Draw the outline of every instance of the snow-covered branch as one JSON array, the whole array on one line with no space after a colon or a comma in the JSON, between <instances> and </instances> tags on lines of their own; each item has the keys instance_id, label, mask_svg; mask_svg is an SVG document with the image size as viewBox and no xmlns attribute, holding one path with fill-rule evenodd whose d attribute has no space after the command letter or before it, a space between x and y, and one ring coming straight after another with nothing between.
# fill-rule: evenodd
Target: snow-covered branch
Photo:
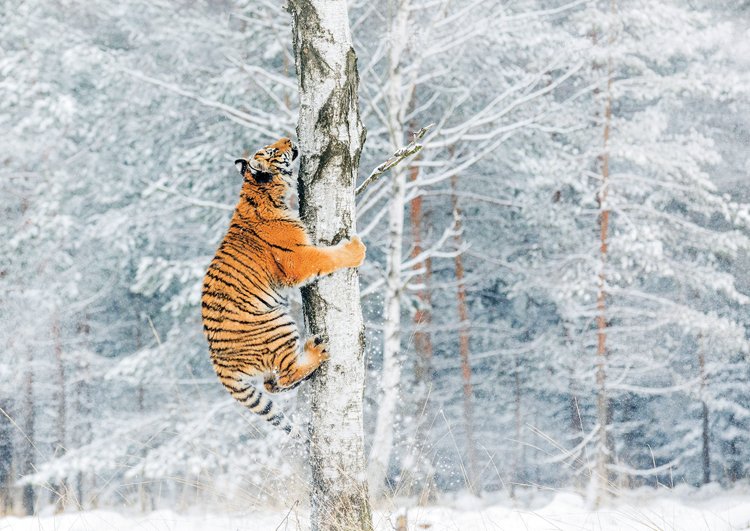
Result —
<instances>
[{"instance_id":1,"label":"snow-covered branch","mask_svg":"<svg viewBox=\"0 0 750 531\"><path fill-rule=\"evenodd\" d=\"M421 151L423 146L417 142L423 138L428 131L435 124L431 124L420 129L419 131L412 133L412 139L409 144L399 149L392 154L391 157L374 169L370 174L355 191L355 196L359 195L375 182L385 173L399 164L405 159Z\"/></svg>"}]
</instances>

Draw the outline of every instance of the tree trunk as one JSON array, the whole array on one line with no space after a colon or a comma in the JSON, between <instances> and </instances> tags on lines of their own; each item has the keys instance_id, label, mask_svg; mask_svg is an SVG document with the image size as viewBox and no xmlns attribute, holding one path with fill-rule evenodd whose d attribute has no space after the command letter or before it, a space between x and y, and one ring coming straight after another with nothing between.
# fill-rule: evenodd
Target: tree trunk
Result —
<instances>
[{"instance_id":1,"label":"tree trunk","mask_svg":"<svg viewBox=\"0 0 750 531\"><path fill-rule=\"evenodd\" d=\"M11 401L8 399L3 399L0 403L0 515L12 513L13 503L12 474L14 450L13 447L13 431L10 419L11 418Z\"/></svg>"},{"instance_id":2,"label":"tree trunk","mask_svg":"<svg viewBox=\"0 0 750 531\"><path fill-rule=\"evenodd\" d=\"M459 332L459 351L462 371L463 391L463 404L467 451L467 460L466 479L469 490L476 495L482 490L478 481L477 470L476 445L474 439L473 408L473 395L472 374L470 358L470 322L466 300L466 293L463 262L461 254L457 253L454 260L457 286L457 303L460 327ZM454 174L451 178L452 193L451 198L457 234L455 238L457 247L460 248L462 244L461 233L462 223L456 190L458 177Z\"/></svg>"},{"instance_id":3,"label":"tree trunk","mask_svg":"<svg viewBox=\"0 0 750 531\"><path fill-rule=\"evenodd\" d=\"M66 401L67 399L65 387L66 382L65 367L62 348L59 316L55 316L52 328L52 333L54 344L54 350L57 379L57 390L55 394L55 404L57 408L56 417L56 433L57 441L54 451L54 457L59 458L65 454L66 450ZM67 482L62 478L58 484L52 485L50 493L51 501L56 507L56 511L63 511L67 502Z\"/></svg>"},{"instance_id":4,"label":"tree trunk","mask_svg":"<svg viewBox=\"0 0 750 531\"><path fill-rule=\"evenodd\" d=\"M570 427L572 435L571 440L571 446L576 447L582 442L584 437L582 420L579 407L578 396L575 390L575 382L572 373L569 379L569 388L568 407L570 423ZM573 483L576 489L583 489L585 485L581 471L585 464L585 460L581 458L580 453L573 458L570 466L573 476Z\"/></svg>"},{"instance_id":5,"label":"tree trunk","mask_svg":"<svg viewBox=\"0 0 750 531\"><path fill-rule=\"evenodd\" d=\"M90 364L88 354L90 347L90 336L91 330L88 314L84 313L76 323L76 334L82 348L86 351L84 355L77 359L73 369L69 384L74 384L71 393L71 408L73 412L73 426L68 426L69 436L72 444L76 447L81 447L91 442L92 434L92 423L93 415L91 397L90 382L95 380ZM70 496L76 504L76 510L80 511L86 509L85 497L89 483L88 479L91 474L81 469L77 472L69 489Z\"/></svg>"},{"instance_id":6,"label":"tree trunk","mask_svg":"<svg viewBox=\"0 0 750 531\"><path fill-rule=\"evenodd\" d=\"M710 440L709 427L709 412L707 404L705 400L706 375L705 366L705 353L703 347L702 337L698 336L698 356L700 375L700 395L702 411L702 484L706 484L711 481L710 474L710 451L709 444Z\"/></svg>"},{"instance_id":7,"label":"tree trunk","mask_svg":"<svg viewBox=\"0 0 750 531\"><path fill-rule=\"evenodd\" d=\"M354 231L355 215L354 188L365 134L359 116L357 63L349 26L346 0L290 0L289 6L293 19L293 37L300 95L300 112L297 131L301 147L301 162L299 191L301 216L315 244L332 245L350 237ZM309 333L327 336L331 359L314 374L311 385L310 461L312 469L311 526L313 530L371 530L372 522L366 479L363 441L364 333L357 271L346 269L320 279L302 290L305 319Z\"/></svg>"},{"instance_id":8,"label":"tree trunk","mask_svg":"<svg viewBox=\"0 0 750 531\"><path fill-rule=\"evenodd\" d=\"M427 453L429 448L429 428L431 421L428 415L430 408L430 396L432 385L432 365L433 347L430 333L426 329L431 323L431 295L429 286L431 277L431 260L428 256L421 265L425 272L416 279L422 286L416 297L417 306L413 318L414 333L413 340L415 352L415 382L416 396L414 461L413 480L419 491L419 505L424 505L435 499L436 490L433 467L430 457ZM422 196L418 195L410 204L410 216L413 246L412 259L423 252L422 241L423 203ZM414 164L410 169L410 180L413 182L417 180L420 168Z\"/></svg>"},{"instance_id":9,"label":"tree trunk","mask_svg":"<svg viewBox=\"0 0 750 531\"><path fill-rule=\"evenodd\" d=\"M388 245L386 257L386 282L384 298L383 361L381 384L375 430L368 466L368 481L373 497L379 497L384 487L393 445L394 418L399 402L399 385L401 377L401 301L403 285L401 277L402 252L405 208L406 170L398 166L391 170L391 191L388 218ZM389 62L386 91L388 131L392 150L398 150L403 144L405 107L400 66L402 53L405 47L408 16L407 3L403 0L392 0L387 3L390 17L389 44Z\"/></svg>"},{"instance_id":10,"label":"tree trunk","mask_svg":"<svg viewBox=\"0 0 750 531\"><path fill-rule=\"evenodd\" d=\"M579 393L576 388L576 380L574 367L569 367L568 386L569 391L568 396L568 410L570 423L571 437L571 445L573 448L578 447L583 440L584 434L583 426L579 404ZM583 490L585 486L584 476L581 472L586 465L585 459L581 458L583 450L581 450L578 455L574 456L570 464L573 480L573 484L577 490ZM574 356L573 341L570 331L570 326L566 323L563 327L566 347L568 348L568 354Z\"/></svg>"},{"instance_id":11,"label":"tree trunk","mask_svg":"<svg viewBox=\"0 0 750 531\"><path fill-rule=\"evenodd\" d=\"M523 470L524 458L524 445L522 441L522 394L520 376L520 362L517 354L513 355L514 364L513 368L514 384L514 394L515 446L513 469L510 492L511 498L515 498L515 493L516 485L521 483L521 471Z\"/></svg>"},{"instance_id":12,"label":"tree trunk","mask_svg":"<svg viewBox=\"0 0 750 531\"><path fill-rule=\"evenodd\" d=\"M600 269L598 276L597 299L597 315L596 319L597 335L596 369L595 373L597 393L596 404L598 431L595 468L591 481L595 482L594 497L594 505L600 505L606 496L608 491L610 480L609 468L613 457L609 429L611 419L610 402L606 386L607 376L607 315L606 268L608 249L608 235L610 212L607 201L610 174L609 165L610 160L609 151L612 111L612 86L613 70L612 57L610 52L607 65L607 84L605 100L603 139L603 149L601 157L601 186L598 194L599 210L599 246ZM615 0L611 1L611 15L615 14ZM613 43L613 33L610 28L609 45Z\"/></svg>"},{"instance_id":13,"label":"tree trunk","mask_svg":"<svg viewBox=\"0 0 750 531\"><path fill-rule=\"evenodd\" d=\"M33 351L29 349L26 364L26 372L24 384L24 401L23 405L24 425L24 440L21 462L20 472L22 476L31 475L35 470L35 450L34 446L35 436L35 415L33 385L34 381L34 372L33 374L34 360ZM30 484L25 484L23 488L22 501L24 509L27 515L34 515L36 496L34 487Z\"/></svg>"},{"instance_id":14,"label":"tree trunk","mask_svg":"<svg viewBox=\"0 0 750 531\"><path fill-rule=\"evenodd\" d=\"M399 401L399 386L401 374L400 344L401 340L401 307L402 285L401 274L403 231L404 222L405 172L398 168L394 168L392 176L392 189L389 207L389 219L388 246L386 258L386 282L384 299L383 348L383 362L377 415L373 441L368 464L368 481L374 497L379 496L384 487L393 444L393 422Z\"/></svg>"},{"instance_id":15,"label":"tree trunk","mask_svg":"<svg viewBox=\"0 0 750 531\"><path fill-rule=\"evenodd\" d=\"M138 496L141 513L155 510L154 498L150 482L146 478L143 464L146 458L147 452L145 444L139 451L140 465L141 470L138 476ZM145 416L146 414L145 401L146 397L145 393L146 389L143 383L139 381L136 392L136 401L137 411ZM141 322L143 322L145 315L139 311L135 317L135 348L138 352L142 347L142 341Z\"/></svg>"}]
</instances>

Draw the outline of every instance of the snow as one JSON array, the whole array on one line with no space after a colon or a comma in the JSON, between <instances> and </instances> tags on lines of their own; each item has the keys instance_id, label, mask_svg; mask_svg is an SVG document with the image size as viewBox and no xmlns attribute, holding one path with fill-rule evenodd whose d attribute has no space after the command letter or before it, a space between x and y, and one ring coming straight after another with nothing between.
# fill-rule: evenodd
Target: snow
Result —
<instances>
[{"instance_id":1,"label":"snow","mask_svg":"<svg viewBox=\"0 0 750 531\"><path fill-rule=\"evenodd\" d=\"M492 503L466 497L442 506L413 507L406 511L408 530L451 531L495 530L559 530L563 531L628 530L722 531L750 529L750 492L713 490L693 491L686 489L656 491L644 489L619 499L611 506L596 510L588 509L579 495L566 492L553 493L541 503L533 503L528 507L513 507L512 502ZM54 515L49 513L36 517L17 518L13 517L0 518L0 531L99 531L208 531L217 530L256 531L309 530L309 516L305 510L287 509L226 514L194 512L182 515L171 511L157 511L145 514L100 510ZM387 511L375 510L374 521L377 531L391 531L396 528L396 518L405 513L402 507Z\"/></svg>"}]
</instances>

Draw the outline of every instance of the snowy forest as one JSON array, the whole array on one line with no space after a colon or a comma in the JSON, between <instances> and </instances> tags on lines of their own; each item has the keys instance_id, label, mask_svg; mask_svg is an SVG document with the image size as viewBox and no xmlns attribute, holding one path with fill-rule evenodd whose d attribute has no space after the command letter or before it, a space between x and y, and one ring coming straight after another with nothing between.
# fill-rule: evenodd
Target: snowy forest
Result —
<instances>
[{"instance_id":1,"label":"snowy forest","mask_svg":"<svg viewBox=\"0 0 750 531\"><path fill-rule=\"evenodd\" d=\"M342 0L357 57L359 110L365 131L357 185L405 145L420 147L356 195L356 233L367 246L367 259L358 270L365 345L363 417L366 484L374 510L394 515L404 507L429 507L451 500L477 507L487 500L515 507L561 491L582 497L587 508L607 507L632 492L689 489L720 497L750 484L750 2L722 0ZM322 0L135 0L11 0L0 3L0 528L13 517L100 510L154 512L279 510L279 518L306 511L312 486L305 448L239 405L219 383L210 362L200 318L201 281L233 214L242 180L232 162L284 136L302 136L292 12ZM310 421L310 382L274 399L293 419ZM300 326L305 321L300 289L288 291L290 308ZM382 529L408 529L406 517Z\"/></svg>"}]
</instances>

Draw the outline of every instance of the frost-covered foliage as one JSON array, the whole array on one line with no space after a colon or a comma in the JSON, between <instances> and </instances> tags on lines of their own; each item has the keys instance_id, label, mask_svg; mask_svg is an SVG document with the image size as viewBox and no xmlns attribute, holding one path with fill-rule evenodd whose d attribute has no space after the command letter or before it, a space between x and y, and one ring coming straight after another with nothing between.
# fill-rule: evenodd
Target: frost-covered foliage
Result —
<instances>
[{"instance_id":1,"label":"frost-covered foliage","mask_svg":"<svg viewBox=\"0 0 750 531\"><path fill-rule=\"evenodd\" d=\"M607 451L613 490L637 484L737 482L750 474L750 393L747 356L748 278L750 93L747 8L728 2L612 2L539 0L526 2L351 1L352 29L359 58L361 110L368 132L362 162L363 177L420 127L433 123L418 157L400 169L404 187L396 196L388 174L359 198L358 230L368 245L368 260L360 271L368 340L367 445L388 423L384 485L409 494L462 489L514 490L522 486L586 485L597 451ZM289 16L278 2L258 0L29 2L0 5L0 408L0 511L7 492L18 508L34 486L37 509L49 502L40 485L77 504L171 504L174 499L290 505L308 477L299 451L228 398L211 370L199 321L200 279L228 222L240 183L232 160L277 137L294 134L297 100ZM607 443L600 440L597 426L597 346L606 332ZM462 325L457 299L457 255L462 259L469 322ZM397 320L384 327L384 299L398 297ZM400 334L383 364L383 329ZM602 261L601 215L609 211L606 258ZM469 362L461 363L460 333L469 334ZM394 418L377 421L379 408L388 403ZM279 402L295 411L294 393ZM399 265L386 266L397 244ZM605 303L603 329L599 324L601 292Z\"/></svg>"}]
</instances>

